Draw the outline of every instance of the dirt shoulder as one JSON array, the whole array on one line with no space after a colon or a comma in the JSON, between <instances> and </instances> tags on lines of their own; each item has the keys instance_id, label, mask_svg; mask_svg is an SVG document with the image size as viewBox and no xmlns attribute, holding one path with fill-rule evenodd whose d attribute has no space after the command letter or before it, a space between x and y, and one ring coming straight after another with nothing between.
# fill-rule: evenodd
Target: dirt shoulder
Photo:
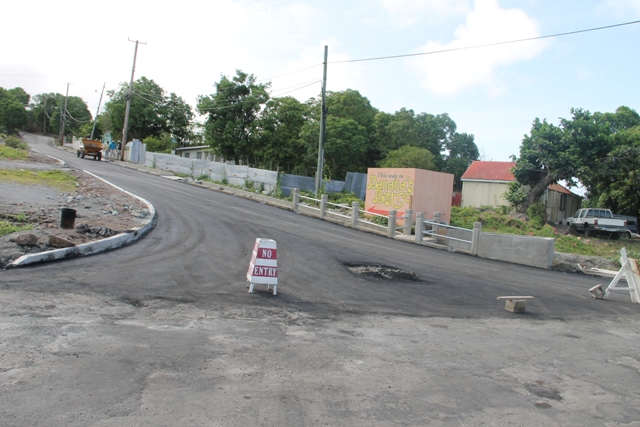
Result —
<instances>
[{"instance_id":1,"label":"dirt shoulder","mask_svg":"<svg viewBox=\"0 0 640 427\"><path fill-rule=\"evenodd\" d=\"M0 160L0 169L22 169L34 172L57 169L70 172L77 177L77 189L72 192L65 192L49 185L27 185L9 181L0 181L0 221L10 221L14 215L22 215L33 229L0 236L0 269L23 255L41 252L59 248L63 245L77 245L103 239L141 226L150 219L147 207L143 202L91 175L79 170L74 170L52 158L32 151L29 159L24 161ZM73 229L61 229L61 213L63 208L69 208L77 211Z\"/></svg>"}]
</instances>

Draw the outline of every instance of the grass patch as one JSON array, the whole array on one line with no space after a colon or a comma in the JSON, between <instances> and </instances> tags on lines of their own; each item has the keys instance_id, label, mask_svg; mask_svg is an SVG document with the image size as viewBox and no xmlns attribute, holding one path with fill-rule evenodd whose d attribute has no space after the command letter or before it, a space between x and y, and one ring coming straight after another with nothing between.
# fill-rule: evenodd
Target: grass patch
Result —
<instances>
[{"instance_id":1,"label":"grass patch","mask_svg":"<svg viewBox=\"0 0 640 427\"><path fill-rule=\"evenodd\" d=\"M9 147L3 144L0 144L0 160L25 160L29 158L29 154L28 151L21 150Z\"/></svg>"},{"instance_id":2,"label":"grass patch","mask_svg":"<svg viewBox=\"0 0 640 427\"><path fill-rule=\"evenodd\" d=\"M0 169L0 182L14 182L26 185L48 185L59 189L63 191L72 192L76 190L76 186L77 178L71 173L58 170L44 171L8 169Z\"/></svg>"},{"instance_id":3,"label":"grass patch","mask_svg":"<svg viewBox=\"0 0 640 427\"><path fill-rule=\"evenodd\" d=\"M0 236L2 236L16 232L20 231L31 230L34 226L30 224L15 224L8 221L0 221Z\"/></svg>"}]
</instances>

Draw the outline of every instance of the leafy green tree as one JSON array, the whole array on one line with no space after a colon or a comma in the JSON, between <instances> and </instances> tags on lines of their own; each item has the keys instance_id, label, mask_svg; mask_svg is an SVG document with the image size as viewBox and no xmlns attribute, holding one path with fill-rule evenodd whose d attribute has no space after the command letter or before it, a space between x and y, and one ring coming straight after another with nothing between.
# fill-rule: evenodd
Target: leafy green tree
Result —
<instances>
[{"instance_id":1,"label":"leafy green tree","mask_svg":"<svg viewBox=\"0 0 640 427\"><path fill-rule=\"evenodd\" d=\"M474 160L479 159L479 152L474 140L474 135L463 133L455 133L452 139L445 142L445 148L448 152L444 157L444 162L443 171L454 175L454 189L461 192L462 186L461 177L465 172Z\"/></svg>"},{"instance_id":2,"label":"leafy green tree","mask_svg":"<svg viewBox=\"0 0 640 427\"><path fill-rule=\"evenodd\" d=\"M174 138L178 147L182 147L192 140L194 135L192 124L194 118L194 114L190 105L174 93L171 93L166 100L164 111L165 111L166 129L170 136Z\"/></svg>"},{"instance_id":3,"label":"leafy green tree","mask_svg":"<svg viewBox=\"0 0 640 427\"><path fill-rule=\"evenodd\" d=\"M390 151L384 159L379 163L379 167L386 168L415 168L427 170L435 170L436 164L434 155L428 150L423 148L405 145L396 150Z\"/></svg>"},{"instance_id":4,"label":"leafy green tree","mask_svg":"<svg viewBox=\"0 0 640 427\"><path fill-rule=\"evenodd\" d=\"M255 76L237 70L236 75L231 79L224 75L216 85L216 94L199 97L197 106L199 113L207 116L204 133L206 143L212 147L214 152L229 160L239 161L245 164L249 163L253 157L257 139L258 121L260 112L270 98L268 91L270 84L257 84Z\"/></svg>"},{"instance_id":5,"label":"leafy green tree","mask_svg":"<svg viewBox=\"0 0 640 427\"><path fill-rule=\"evenodd\" d=\"M23 88L19 87L14 87L16 88L10 89L8 91L9 93L14 96L16 100L17 100L26 108L28 108L30 103L30 96Z\"/></svg>"},{"instance_id":6,"label":"leafy green tree","mask_svg":"<svg viewBox=\"0 0 640 427\"><path fill-rule=\"evenodd\" d=\"M28 125L29 117L25 106L19 98L20 93L24 91L20 88L16 88L9 90L0 87L0 132L12 134L17 134L19 130L23 129Z\"/></svg>"},{"instance_id":7,"label":"leafy green tree","mask_svg":"<svg viewBox=\"0 0 640 427\"><path fill-rule=\"evenodd\" d=\"M273 170L277 169L285 173L291 173L295 168L303 163L307 151L302 137L302 129L310 116L310 105L302 103L292 97L270 99L266 104L259 121L259 141L255 156L254 164L259 167L263 167Z\"/></svg>"},{"instance_id":8,"label":"leafy green tree","mask_svg":"<svg viewBox=\"0 0 640 427\"><path fill-rule=\"evenodd\" d=\"M147 152L162 153L170 153L173 147L173 143L170 135L164 134L160 137L155 137L151 136L144 139L143 141L146 145Z\"/></svg>"},{"instance_id":9,"label":"leafy green tree","mask_svg":"<svg viewBox=\"0 0 640 427\"><path fill-rule=\"evenodd\" d=\"M363 126L366 130L368 135L373 135L375 126L375 117L378 112L378 110L372 106L369 100L360 94L357 90L348 89L340 92L328 92L326 97L327 111L328 116L337 117L354 120L359 126Z\"/></svg>"},{"instance_id":10,"label":"leafy green tree","mask_svg":"<svg viewBox=\"0 0 640 427\"><path fill-rule=\"evenodd\" d=\"M451 145L456 134L457 126L447 113L436 115L421 113L416 117L418 136L418 143L414 145L427 149L435 156L437 170L441 170L444 166L444 160L442 156L442 152L446 147Z\"/></svg>"},{"instance_id":11,"label":"leafy green tree","mask_svg":"<svg viewBox=\"0 0 640 427\"><path fill-rule=\"evenodd\" d=\"M347 172L366 172L367 164L367 143L368 139L366 128L352 119L330 116L326 120L326 135L324 147L324 156L325 166L323 170L323 178L339 180L345 179ZM309 176L315 175L317 166L319 127L319 121L308 121L301 130L301 139L307 149L307 155L302 166L296 167L294 173Z\"/></svg>"},{"instance_id":12,"label":"leafy green tree","mask_svg":"<svg viewBox=\"0 0 640 427\"><path fill-rule=\"evenodd\" d=\"M186 145L193 135L193 120L194 116L191 106L174 93L166 94L163 88L154 81L143 76L134 82L131 101L127 134L128 138L144 140L149 137L162 138L163 134L167 133L176 140L178 146ZM119 139L118 135L122 135L126 111L126 107L129 88L127 83L122 83L117 90L111 90L107 92L110 99L105 105L104 117L99 118L103 132L111 132L114 139Z\"/></svg>"},{"instance_id":13,"label":"leafy green tree","mask_svg":"<svg viewBox=\"0 0 640 427\"><path fill-rule=\"evenodd\" d=\"M38 131L47 134L59 132L59 128L54 129L50 122L56 109L60 109L64 104L64 95L57 93L42 93L34 96L30 105L31 116L30 131Z\"/></svg>"},{"instance_id":14,"label":"leafy green tree","mask_svg":"<svg viewBox=\"0 0 640 427\"><path fill-rule=\"evenodd\" d=\"M520 147L520 156L513 171L517 181L524 185L529 186L530 190L526 200L520 207L519 212L524 213L529 206L539 200L545 190L548 186L561 180L573 183L577 177L585 185L590 186L591 174L598 162L605 157L611 148L611 125L601 113L591 113L581 109L571 109L572 120L561 119L561 127L556 127L545 120L541 122L538 118L534 120L530 134L525 136Z\"/></svg>"},{"instance_id":15,"label":"leafy green tree","mask_svg":"<svg viewBox=\"0 0 640 427\"><path fill-rule=\"evenodd\" d=\"M65 134L84 137L89 137L91 128L84 125L92 123L92 116L85 101L81 98L76 96L68 96L66 102L67 107L65 114ZM65 103L64 96L56 101L60 108L54 109L50 121L50 126L55 132L59 132L61 123L61 113Z\"/></svg>"},{"instance_id":16,"label":"leafy green tree","mask_svg":"<svg viewBox=\"0 0 640 427\"><path fill-rule=\"evenodd\" d=\"M131 100L127 134L129 138L142 140L150 136L160 136L162 132L167 131L164 90L154 81L143 76L134 82ZM105 110L108 117L109 126L106 130L111 131L113 138L118 140L118 135L122 136L124 124L129 87L128 83L122 83L117 90L106 91L110 99L105 105Z\"/></svg>"}]
</instances>

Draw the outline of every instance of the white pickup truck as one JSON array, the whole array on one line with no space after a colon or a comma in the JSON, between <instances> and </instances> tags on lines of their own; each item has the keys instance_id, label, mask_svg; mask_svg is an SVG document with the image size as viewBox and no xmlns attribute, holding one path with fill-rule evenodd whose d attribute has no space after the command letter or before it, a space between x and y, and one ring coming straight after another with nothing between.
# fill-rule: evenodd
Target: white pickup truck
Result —
<instances>
[{"instance_id":1,"label":"white pickup truck","mask_svg":"<svg viewBox=\"0 0 640 427\"><path fill-rule=\"evenodd\" d=\"M614 218L613 214L609 209L595 208L584 208L577 211L570 220L570 226L575 230L579 232L584 232L586 236L598 235L605 235L615 239L621 237L631 237L631 234L626 227L626 220Z\"/></svg>"}]
</instances>

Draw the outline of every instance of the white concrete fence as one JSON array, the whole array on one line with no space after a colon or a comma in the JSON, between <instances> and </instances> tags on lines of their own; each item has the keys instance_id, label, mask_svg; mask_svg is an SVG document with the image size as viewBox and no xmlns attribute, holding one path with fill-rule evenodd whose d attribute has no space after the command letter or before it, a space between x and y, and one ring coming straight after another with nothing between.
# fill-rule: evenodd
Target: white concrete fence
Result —
<instances>
[{"instance_id":1,"label":"white concrete fence","mask_svg":"<svg viewBox=\"0 0 640 427\"><path fill-rule=\"evenodd\" d=\"M171 154L155 153L149 152L146 153L144 166L172 172L189 176L195 179L204 176L208 176L211 180L219 182L227 182L231 185L256 189L261 189L267 194L274 192L277 186L278 172L252 168L246 166L236 165L232 165L200 159L185 158Z\"/></svg>"}]
</instances>

